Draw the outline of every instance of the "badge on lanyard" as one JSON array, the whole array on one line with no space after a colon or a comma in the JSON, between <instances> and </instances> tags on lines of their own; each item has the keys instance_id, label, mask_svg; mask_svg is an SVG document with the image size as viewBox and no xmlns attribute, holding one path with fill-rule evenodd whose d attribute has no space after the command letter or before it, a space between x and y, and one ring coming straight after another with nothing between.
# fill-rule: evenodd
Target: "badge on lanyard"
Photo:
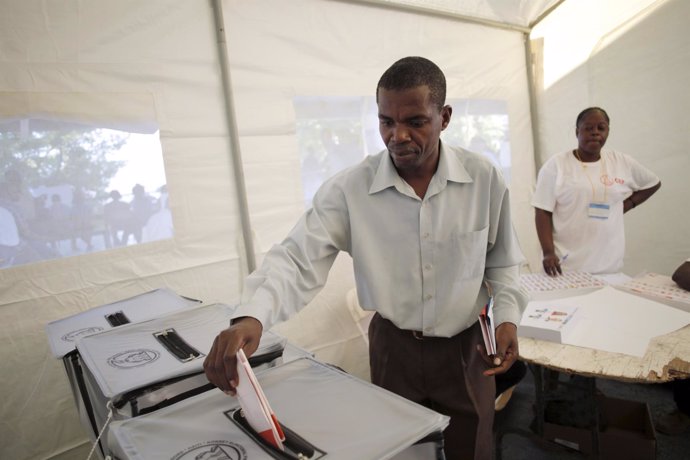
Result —
<instances>
[{"instance_id":1,"label":"badge on lanyard","mask_svg":"<svg viewBox=\"0 0 690 460\"><path fill-rule=\"evenodd\" d=\"M610 210L610 205L606 203L590 202L588 210L588 217L591 218L604 220L608 219Z\"/></svg>"}]
</instances>

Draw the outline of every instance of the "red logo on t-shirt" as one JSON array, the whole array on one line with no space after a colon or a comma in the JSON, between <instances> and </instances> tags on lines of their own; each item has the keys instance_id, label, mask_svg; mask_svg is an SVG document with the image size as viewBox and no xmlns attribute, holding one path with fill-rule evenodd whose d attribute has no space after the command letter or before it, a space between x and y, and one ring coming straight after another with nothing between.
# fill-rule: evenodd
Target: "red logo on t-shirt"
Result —
<instances>
[{"instance_id":1,"label":"red logo on t-shirt","mask_svg":"<svg viewBox=\"0 0 690 460\"><path fill-rule=\"evenodd\" d=\"M606 174L602 174L600 177L600 181L606 186L611 186L615 183L620 184L624 184L624 179L620 178L617 177L613 179L611 178Z\"/></svg>"},{"instance_id":2,"label":"red logo on t-shirt","mask_svg":"<svg viewBox=\"0 0 690 460\"><path fill-rule=\"evenodd\" d=\"M600 180L604 185L609 186L613 185L613 181L607 174L603 174L602 176L601 174Z\"/></svg>"}]
</instances>

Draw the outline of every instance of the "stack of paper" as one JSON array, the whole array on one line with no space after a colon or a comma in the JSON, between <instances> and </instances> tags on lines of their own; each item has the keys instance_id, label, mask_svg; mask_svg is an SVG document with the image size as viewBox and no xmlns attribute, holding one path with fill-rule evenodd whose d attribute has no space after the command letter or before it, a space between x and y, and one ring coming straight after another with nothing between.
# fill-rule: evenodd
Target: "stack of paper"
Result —
<instances>
[{"instance_id":1,"label":"stack of paper","mask_svg":"<svg viewBox=\"0 0 690 460\"><path fill-rule=\"evenodd\" d=\"M284 450L283 444L285 437L281 427L267 400L261 387L258 382L246 356L241 348L237 354L237 369L239 382L236 388L238 400L249 425L266 441L280 450Z\"/></svg>"},{"instance_id":2,"label":"stack of paper","mask_svg":"<svg viewBox=\"0 0 690 460\"><path fill-rule=\"evenodd\" d=\"M587 294L545 301L530 301L525 311L518 332L518 336L529 337L531 322L541 318L529 318L539 313L548 313L537 311L547 308L567 313L571 309L576 312L573 318L560 330L560 343L641 357L645 354L651 338L669 333L690 324L690 313L632 294L610 286L607 286ZM542 323L539 331L547 336L546 329ZM543 335L543 340L549 340Z\"/></svg>"},{"instance_id":3,"label":"stack of paper","mask_svg":"<svg viewBox=\"0 0 690 460\"><path fill-rule=\"evenodd\" d=\"M690 292L682 289L668 276L655 273L644 273L618 286L616 288L641 296L690 312Z\"/></svg>"},{"instance_id":4,"label":"stack of paper","mask_svg":"<svg viewBox=\"0 0 690 460\"><path fill-rule=\"evenodd\" d=\"M534 301L529 303L523 315L518 331L519 336L532 338L560 343L565 343L569 335L573 330L577 311L577 307L565 305L557 305L550 301Z\"/></svg>"},{"instance_id":5,"label":"stack of paper","mask_svg":"<svg viewBox=\"0 0 690 460\"><path fill-rule=\"evenodd\" d=\"M606 283L587 272L579 271L566 271L562 274L554 277L550 276L543 272L537 273L522 274L520 278L521 286L529 293L531 300L544 300L584 294L606 286Z\"/></svg>"}]
</instances>

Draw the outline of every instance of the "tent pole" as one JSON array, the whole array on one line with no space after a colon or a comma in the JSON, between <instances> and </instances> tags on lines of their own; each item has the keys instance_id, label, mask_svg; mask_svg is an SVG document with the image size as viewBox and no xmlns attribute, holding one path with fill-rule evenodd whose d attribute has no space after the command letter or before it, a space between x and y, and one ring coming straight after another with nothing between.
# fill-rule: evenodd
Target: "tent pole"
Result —
<instances>
[{"instance_id":1,"label":"tent pole","mask_svg":"<svg viewBox=\"0 0 690 460\"><path fill-rule=\"evenodd\" d=\"M247 273L253 272L256 268L256 261L254 249L243 169L233 97L230 71L224 25L224 20L222 8L222 0L212 0L213 5L219 55L222 74L225 108L230 144L230 155L232 159L237 198L240 215L244 245Z\"/></svg>"},{"instance_id":2,"label":"tent pole","mask_svg":"<svg viewBox=\"0 0 690 460\"><path fill-rule=\"evenodd\" d=\"M539 139L538 115L536 95L536 85L534 75L534 62L530 36L529 33L525 33L524 37L525 57L526 65L529 101L533 147L535 167L537 172L541 165L541 155Z\"/></svg>"}]
</instances>

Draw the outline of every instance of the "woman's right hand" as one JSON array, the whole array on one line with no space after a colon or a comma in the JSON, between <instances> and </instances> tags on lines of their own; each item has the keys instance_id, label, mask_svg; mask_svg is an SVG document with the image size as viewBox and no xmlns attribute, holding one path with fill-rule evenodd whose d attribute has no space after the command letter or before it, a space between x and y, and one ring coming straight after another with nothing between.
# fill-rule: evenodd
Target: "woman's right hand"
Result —
<instances>
[{"instance_id":1,"label":"woman's right hand","mask_svg":"<svg viewBox=\"0 0 690 460\"><path fill-rule=\"evenodd\" d=\"M547 275L552 276L557 276L563 272L560 265L560 261L559 257L554 254L545 254L543 260L543 268Z\"/></svg>"}]
</instances>

